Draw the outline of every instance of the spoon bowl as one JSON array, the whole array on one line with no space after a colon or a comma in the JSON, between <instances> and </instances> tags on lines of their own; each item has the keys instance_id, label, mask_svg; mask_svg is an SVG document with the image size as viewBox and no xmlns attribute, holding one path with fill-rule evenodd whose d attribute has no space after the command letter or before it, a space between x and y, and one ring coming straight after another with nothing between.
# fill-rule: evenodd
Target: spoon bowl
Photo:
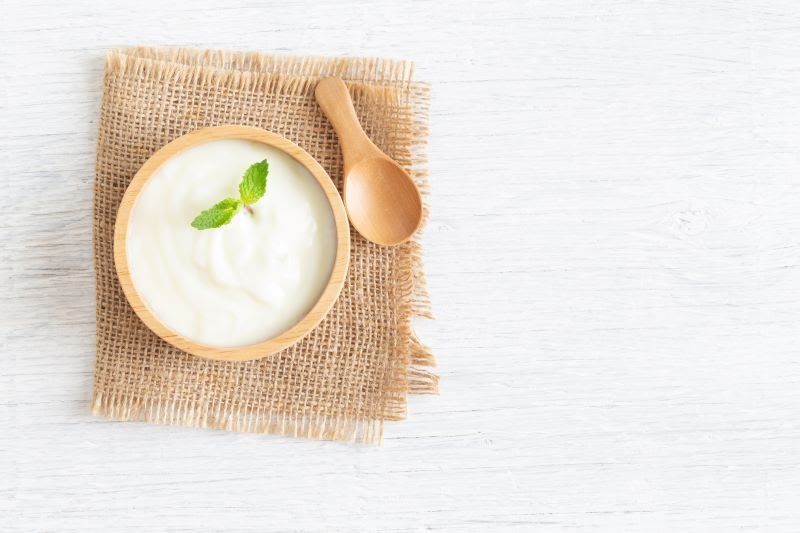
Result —
<instances>
[{"instance_id":1,"label":"spoon bowl","mask_svg":"<svg viewBox=\"0 0 800 533\"><path fill-rule=\"evenodd\" d=\"M350 168L345 181L344 198L350 220L353 226L370 241L383 245L396 245L408 239L416 232L422 218L422 205L419 193L410 176L391 159L380 157L362 160Z\"/></svg>"},{"instance_id":2,"label":"spoon bowl","mask_svg":"<svg viewBox=\"0 0 800 533\"><path fill-rule=\"evenodd\" d=\"M359 123L350 94L344 82L338 78L325 78L318 83L315 92L316 100L337 132L344 159L344 201L351 224L365 238L379 245L397 245L410 239L420 226L423 213L420 193L409 174L381 150L369 139Z\"/></svg>"}]
</instances>

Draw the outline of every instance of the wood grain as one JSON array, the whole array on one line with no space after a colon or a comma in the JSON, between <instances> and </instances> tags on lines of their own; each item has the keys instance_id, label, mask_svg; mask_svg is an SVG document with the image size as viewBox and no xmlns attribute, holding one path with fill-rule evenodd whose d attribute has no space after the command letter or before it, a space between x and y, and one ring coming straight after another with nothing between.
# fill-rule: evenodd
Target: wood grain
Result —
<instances>
[{"instance_id":1,"label":"wood grain","mask_svg":"<svg viewBox=\"0 0 800 533\"><path fill-rule=\"evenodd\" d=\"M132 179L120 203L114 230L114 263L121 287L137 316L157 335L167 342L191 354L208 359L227 361L246 361L270 356L294 344L316 327L325 316L338 298L345 281L350 257L350 228L345 209L336 187L320 164L303 149L279 135L259 128L231 125L199 129L179 137L160 149L148 159ZM233 348L214 348L197 343L173 331L163 323L141 298L130 274L126 242L130 217L140 192L153 174L168 160L183 151L207 142L225 139L239 139L253 141L271 146L290 156L306 169L320 185L330 206L336 228L336 254L330 276L318 300L302 319L280 335L255 344Z\"/></svg>"},{"instance_id":2,"label":"wood grain","mask_svg":"<svg viewBox=\"0 0 800 533\"><path fill-rule=\"evenodd\" d=\"M798 185L800 9L794 1L520 2L283 1L63 2L6 0L0 29L2 90L0 264L4 293L0 305L0 530L81 532L136 531L665 531L797 531L800 527L800 333L800 189ZM89 416L93 358L94 309L90 204L104 50L118 45L164 44L261 50L281 53L395 56L417 60L417 77L432 82L431 137L431 217L424 234L426 269L437 321L417 323L416 330L435 349L442 372L441 396L410 399L408 420L387 426L382 449L101 420Z\"/></svg>"}]
</instances>

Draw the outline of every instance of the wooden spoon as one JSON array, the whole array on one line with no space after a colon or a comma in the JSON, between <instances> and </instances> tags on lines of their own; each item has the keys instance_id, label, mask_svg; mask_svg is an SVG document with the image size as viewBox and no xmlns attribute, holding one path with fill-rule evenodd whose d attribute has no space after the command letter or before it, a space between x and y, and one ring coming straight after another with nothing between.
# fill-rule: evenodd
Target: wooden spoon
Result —
<instances>
[{"instance_id":1,"label":"wooden spoon","mask_svg":"<svg viewBox=\"0 0 800 533\"><path fill-rule=\"evenodd\" d=\"M372 143L363 130L356 115L350 94L344 82L338 78L332 77L323 79L316 85L315 94L317 101L337 133L344 158L344 201L350 221L357 231L368 240L381 245L396 245L408 240L419 227L422 217L422 205L419 191L409 175L393 160Z\"/></svg>"}]
</instances>

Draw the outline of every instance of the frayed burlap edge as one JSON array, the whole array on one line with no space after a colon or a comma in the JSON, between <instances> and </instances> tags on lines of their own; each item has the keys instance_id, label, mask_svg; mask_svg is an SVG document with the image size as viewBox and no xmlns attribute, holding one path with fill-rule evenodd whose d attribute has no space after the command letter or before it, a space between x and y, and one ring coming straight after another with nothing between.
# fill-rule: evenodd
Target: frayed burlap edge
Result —
<instances>
[{"instance_id":1,"label":"frayed burlap edge","mask_svg":"<svg viewBox=\"0 0 800 533\"><path fill-rule=\"evenodd\" d=\"M382 442L384 420L401 420L407 416L406 394L437 394L439 378L435 371L436 361L432 351L418 339L410 322L412 317L433 318L422 262L421 234L428 217L427 199L429 188L426 152L429 114L428 97L430 88L427 84L413 81L413 62L375 58L337 58L277 56L253 52L206 51L187 49L130 48L110 51L107 56L105 73L126 76L147 75L156 79L176 79L245 90L271 90L285 94L311 93L320 77L338 76L348 81L355 98L386 99L406 98L413 107L411 162L409 170L423 197L424 217L420 230L408 244L410 252L400 267L400 285L404 293L403 323L401 333L409 342L401 356L405 371L392 377L391 382L404 384L403 389L388 391L388 400L382 418L358 420L320 415L293 416L264 410L227 412L196 409L186 403L160 399L139 399L104 393L95 388L92 401L92 414L122 421L135 420L159 424L178 425L236 431L266 433L286 436L374 443Z\"/></svg>"},{"instance_id":2,"label":"frayed burlap edge","mask_svg":"<svg viewBox=\"0 0 800 533\"><path fill-rule=\"evenodd\" d=\"M199 410L183 403L166 400L131 401L129 397L124 398L113 394L109 395L95 392L92 403L92 414L120 421L139 421L157 424L194 427L240 432L262 433L299 438L307 438L380 444L383 437L383 420L355 420L343 417L332 417L320 415L306 416L291 416L285 413L275 414L268 410L252 412L224 412L220 409L212 410Z\"/></svg>"},{"instance_id":3,"label":"frayed burlap edge","mask_svg":"<svg viewBox=\"0 0 800 533\"><path fill-rule=\"evenodd\" d=\"M266 54L259 52L249 52L214 50L200 50L184 48L158 48L137 47L109 51L107 66L115 70L118 64L132 63L145 64L149 62L162 64L165 70L170 71L186 67L196 71L206 69L215 71L221 80L230 77L236 78L243 73L254 74L280 75L298 77L312 77L316 79L329 76L336 76L348 80L357 80L364 83L406 88L412 83L414 68L413 62L395 59L362 57L357 58L314 56L286 56ZM207 70L201 74L209 74Z\"/></svg>"}]
</instances>

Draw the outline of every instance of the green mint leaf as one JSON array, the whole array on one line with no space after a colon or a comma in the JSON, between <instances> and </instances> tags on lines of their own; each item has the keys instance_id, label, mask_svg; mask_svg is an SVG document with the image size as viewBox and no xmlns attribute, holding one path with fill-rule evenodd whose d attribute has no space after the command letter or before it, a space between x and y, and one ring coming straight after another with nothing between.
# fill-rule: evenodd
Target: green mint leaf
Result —
<instances>
[{"instance_id":1,"label":"green mint leaf","mask_svg":"<svg viewBox=\"0 0 800 533\"><path fill-rule=\"evenodd\" d=\"M265 159L252 165L245 171L242 181L239 186L240 195L242 202L246 205L250 205L255 203L265 194L267 177L269 170L267 159Z\"/></svg>"},{"instance_id":2,"label":"green mint leaf","mask_svg":"<svg viewBox=\"0 0 800 533\"><path fill-rule=\"evenodd\" d=\"M228 198L221 201L209 209L203 211L192 221L191 226L199 230L217 228L229 223L239 210L242 204L241 201L232 198Z\"/></svg>"}]
</instances>

